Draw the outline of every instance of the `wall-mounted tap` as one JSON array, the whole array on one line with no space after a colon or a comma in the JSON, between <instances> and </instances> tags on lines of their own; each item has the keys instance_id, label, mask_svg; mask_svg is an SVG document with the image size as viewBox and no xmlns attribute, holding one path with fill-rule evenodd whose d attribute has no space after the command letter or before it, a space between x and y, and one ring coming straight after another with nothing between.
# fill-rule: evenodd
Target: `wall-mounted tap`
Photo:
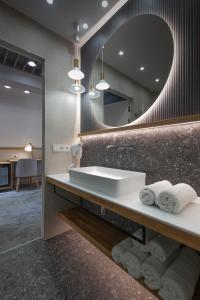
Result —
<instances>
[{"instance_id":1,"label":"wall-mounted tap","mask_svg":"<svg viewBox=\"0 0 200 300\"><path fill-rule=\"evenodd\" d=\"M119 145L109 144L111 145L107 145L106 148L107 150L111 149L115 149L119 151L124 150L133 150L133 146L127 145Z\"/></svg>"}]
</instances>

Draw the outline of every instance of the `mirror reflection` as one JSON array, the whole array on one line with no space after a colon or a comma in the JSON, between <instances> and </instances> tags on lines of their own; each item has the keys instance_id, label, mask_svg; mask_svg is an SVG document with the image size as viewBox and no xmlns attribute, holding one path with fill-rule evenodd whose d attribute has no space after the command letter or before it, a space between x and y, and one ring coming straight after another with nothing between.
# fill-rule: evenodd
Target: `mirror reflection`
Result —
<instances>
[{"instance_id":1,"label":"mirror reflection","mask_svg":"<svg viewBox=\"0 0 200 300\"><path fill-rule=\"evenodd\" d=\"M173 38L169 27L165 21L159 17L154 15L141 15L130 20L119 29L108 41L100 51L92 73L91 86L89 96L91 103L93 112L97 120L109 126L120 126L125 125L134 121L149 109L161 92L167 80L172 65L174 48L173 43Z\"/></svg>"}]
</instances>

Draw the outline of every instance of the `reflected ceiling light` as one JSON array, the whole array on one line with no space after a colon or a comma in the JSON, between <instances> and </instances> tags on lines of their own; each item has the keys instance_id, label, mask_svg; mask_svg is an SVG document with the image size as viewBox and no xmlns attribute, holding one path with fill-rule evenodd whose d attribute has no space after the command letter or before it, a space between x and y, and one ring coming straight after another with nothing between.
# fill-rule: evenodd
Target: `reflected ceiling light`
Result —
<instances>
[{"instance_id":1,"label":"reflected ceiling light","mask_svg":"<svg viewBox=\"0 0 200 300\"><path fill-rule=\"evenodd\" d=\"M124 55L124 51L122 50L121 50L118 52L119 56L123 56Z\"/></svg>"},{"instance_id":2,"label":"reflected ceiling light","mask_svg":"<svg viewBox=\"0 0 200 300\"><path fill-rule=\"evenodd\" d=\"M145 67L144 69L144 66L141 66L140 69L140 71L144 71Z\"/></svg>"},{"instance_id":3,"label":"reflected ceiling light","mask_svg":"<svg viewBox=\"0 0 200 300\"><path fill-rule=\"evenodd\" d=\"M9 89L11 89L11 86L5 85L4 84L4 88Z\"/></svg>"},{"instance_id":4,"label":"reflected ceiling light","mask_svg":"<svg viewBox=\"0 0 200 300\"><path fill-rule=\"evenodd\" d=\"M103 8L107 8L109 4L110 3L106 0L103 0L101 4Z\"/></svg>"},{"instance_id":5,"label":"reflected ceiling light","mask_svg":"<svg viewBox=\"0 0 200 300\"><path fill-rule=\"evenodd\" d=\"M89 27L87 23L83 23L82 27L83 27L84 30L87 30Z\"/></svg>"},{"instance_id":6,"label":"reflected ceiling light","mask_svg":"<svg viewBox=\"0 0 200 300\"><path fill-rule=\"evenodd\" d=\"M103 52L104 46L102 49L102 68L100 76L100 80L98 84L97 82L96 89L97 89L101 91L106 90L110 88L110 86L105 80L104 75L104 71L103 56Z\"/></svg>"},{"instance_id":7,"label":"reflected ceiling light","mask_svg":"<svg viewBox=\"0 0 200 300\"><path fill-rule=\"evenodd\" d=\"M30 91L26 90L23 92L26 94L30 94Z\"/></svg>"},{"instance_id":8,"label":"reflected ceiling light","mask_svg":"<svg viewBox=\"0 0 200 300\"><path fill-rule=\"evenodd\" d=\"M28 65L32 67L36 67L36 63L34 61L30 61L29 60Z\"/></svg>"},{"instance_id":9,"label":"reflected ceiling light","mask_svg":"<svg viewBox=\"0 0 200 300\"><path fill-rule=\"evenodd\" d=\"M91 85L90 90L88 94L88 97L92 99L95 98L99 98L100 96L100 92L99 91L95 89L93 85Z\"/></svg>"},{"instance_id":10,"label":"reflected ceiling light","mask_svg":"<svg viewBox=\"0 0 200 300\"><path fill-rule=\"evenodd\" d=\"M46 0L48 4L52 5L54 1L55 0Z\"/></svg>"},{"instance_id":11,"label":"reflected ceiling light","mask_svg":"<svg viewBox=\"0 0 200 300\"><path fill-rule=\"evenodd\" d=\"M158 83L160 80L159 78L156 78L155 81L156 82Z\"/></svg>"},{"instance_id":12,"label":"reflected ceiling light","mask_svg":"<svg viewBox=\"0 0 200 300\"><path fill-rule=\"evenodd\" d=\"M85 87L82 85L81 84L79 80L76 80L74 84L73 84L69 87L69 91L74 94L81 94L85 92Z\"/></svg>"}]
</instances>

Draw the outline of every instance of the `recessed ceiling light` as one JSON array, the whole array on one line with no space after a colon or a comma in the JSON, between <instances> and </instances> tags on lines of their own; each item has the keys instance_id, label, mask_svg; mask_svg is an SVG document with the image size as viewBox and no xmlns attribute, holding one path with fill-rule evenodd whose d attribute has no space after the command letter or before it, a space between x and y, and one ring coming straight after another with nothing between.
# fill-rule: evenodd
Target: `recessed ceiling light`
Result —
<instances>
[{"instance_id":1,"label":"recessed ceiling light","mask_svg":"<svg viewBox=\"0 0 200 300\"><path fill-rule=\"evenodd\" d=\"M83 27L84 30L87 30L89 27L87 23L83 23L82 27Z\"/></svg>"},{"instance_id":2,"label":"recessed ceiling light","mask_svg":"<svg viewBox=\"0 0 200 300\"><path fill-rule=\"evenodd\" d=\"M26 90L23 92L26 94L30 94L30 91Z\"/></svg>"},{"instance_id":3,"label":"recessed ceiling light","mask_svg":"<svg viewBox=\"0 0 200 300\"><path fill-rule=\"evenodd\" d=\"M4 88L9 89L11 89L11 86L5 85Z\"/></svg>"},{"instance_id":4,"label":"recessed ceiling light","mask_svg":"<svg viewBox=\"0 0 200 300\"><path fill-rule=\"evenodd\" d=\"M144 66L141 66L140 69L140 71L144 71L145 67L144 69Z\"/></svg>"},{"instance_id":5,"label":"recessed ceiling light","mask_svg":"<svg viewBox=\"0 0 200 300\"><path fill-rule=\"evenodd\" d=\"M46 0L48 4L52 5L54 1L55 0Z\"/></svg>"},{"instance_id":6,"label":"recessed ceiling light","mask_svg":"<svg viewBox=\"0 0 200 300\"><path fill-rule=\"evenodd\" d=\"M109 4L110 3L106 0L103 0L101 4L103 8L107 8Z\"/></svg>"},{"instance_id":7,"label":"recessed ceiling light","mask_svg":"<svg viewBox=\"0 0 200 300\"><path fill-rule=\"evenodd\" d=\"M36 63L34 61L30 61L29 60L28 65L32 67L36 67Z\"/></svg>"},{"instance_id":8,"label":"recessed ceiling light","mask_svg":"<svg viewBox=\"0 0 200 300\"><path fill-rule=\"evenodd\" d=\"M161 79L157 78L156 77L155 82L159 82L160 80Z\"/></svg>"},{"instance_id":9,"label":"recessed ceiling light","mask_svg":"<svg viewBox=\"0 0 200 300\"><path fill-rule=\"evenodd\" d=\"M122 50L121 50L117 53L121 56L125 55L124 54L124 51Z\"/></svg>"}]
</instances>

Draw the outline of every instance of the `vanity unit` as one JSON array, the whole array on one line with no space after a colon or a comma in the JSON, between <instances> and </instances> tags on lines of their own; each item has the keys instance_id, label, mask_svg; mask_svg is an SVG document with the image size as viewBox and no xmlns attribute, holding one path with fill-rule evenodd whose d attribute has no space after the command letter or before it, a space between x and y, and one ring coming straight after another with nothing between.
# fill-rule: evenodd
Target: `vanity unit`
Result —
<instances>
[{"instance_id":1,"label":"vanity unit","mask_svg":"<svg viewBox=\"0 0 200 300\"><path fill-rule=\"evenodd\" d=\"M138 188L137 184L134 191L134 175L132 178L132 193L130 189L121 193L116 192L117 190L116 181L121 182L125 179L120 174L131 174L136 175L137 172L133 172L118 170L118 176L116 176L115 169L91 167L76 169L71 171L72 180L67 173L47 176L47 182L52 185L57 195L56 188L61 189L88 201L120 215L128 219L188 246L200 251L200 197L188 206L181 214L177 215L169 214L158 209L159 208L144 206L140 201ZM112 260L111 251L113 246L129 236L126 232L110 223L79 205L73 207L65 210L58 213L59 216L87 239ZM95 184L96 179L104 181L105 187L111 181L115 181L115 185L114 190L110 193L100 188L96 189ZM198 300L200 296L200 285L198 285L196 293L193 299ZM144 182L145 177L141 173L139 182L138 183L141 187ZM141 279L140 283L146 287ZM75 179L73 172L77 173ZM157 293L153 292L157 297Z\"/></svg>"}]
</instances>

